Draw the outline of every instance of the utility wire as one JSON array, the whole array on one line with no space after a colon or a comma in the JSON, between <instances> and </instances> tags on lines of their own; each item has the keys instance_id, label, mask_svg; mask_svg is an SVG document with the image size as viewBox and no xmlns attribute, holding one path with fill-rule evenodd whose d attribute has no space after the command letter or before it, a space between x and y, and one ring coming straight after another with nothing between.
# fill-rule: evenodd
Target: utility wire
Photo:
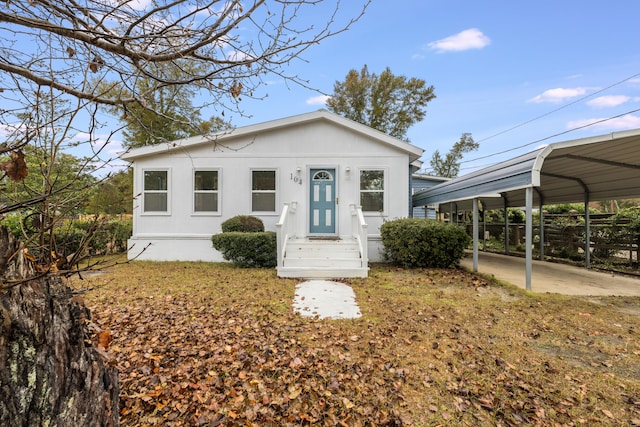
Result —
<instances>
[{"instance_id":1,"label":"utility wire","mask_svg":"<svg viewBox=\"0 0 640 427\"><path fill-rule=\"evenodd\" d=\"M468 163L473 161L480 160L484 159L516 150L554 138L574 131L578 130L601 123L611 120L630 114L640 111L640 108L617 115L596 121L558 133L537 140L515 147L498 152L475 158L470 160L462 161L459 163Z\"/></svg>"},{"instance_id":2,"label":"utility wire","mask_svg":"<svg viewBox=\"0 0 640 427\"><path fill-rule=\"evenodd\" d=\"M509 132L518 128L545 117L550 115L556 112L580 102L593 96L603 92L625 82L634 78L640 76L640 72L610 85L604 88L584 96L573 101L548 112L502 131L484 138L476 142L480 143Z\"/></svg>"},{"instance_id":3,"label":"utility wire","mask_svg":"<svg viewBox=\"0 0 640 427\"><path fill-rule=\"evenodd\" d=\"M536 117L477 141L475 142L480 143L504 134L533 122L550 115L556 112L580 102L630 80L636 77L640 76L640 72L628 77L590 94L577 99L567 104ZM631 114L640 110L633 110L620 115L601 120L556 134L516 147L472 159L461 161L460 164L473 162L520 149L567 133L609 120L620 117L626 114Z\"/></svg>"}]
</instances>

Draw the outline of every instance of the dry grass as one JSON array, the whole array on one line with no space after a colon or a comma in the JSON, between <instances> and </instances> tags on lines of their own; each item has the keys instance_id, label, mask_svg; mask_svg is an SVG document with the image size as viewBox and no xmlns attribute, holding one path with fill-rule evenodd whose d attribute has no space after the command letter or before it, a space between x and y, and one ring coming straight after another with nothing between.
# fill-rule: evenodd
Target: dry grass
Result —
<instances>
[{"instance_id":1,"label":"dry grass","mask_svg":"<svg viewBox=\"0 0 640 427\"><path fill-rule=\"evenodd\" d=\"M237 269L228 264L135 262L73 284L93 289L85 297L97 323L113 332L114 341L109 349L121 374L122 425L284 425L446 425L640 425L640 358L638 298L583 298L533 294L458 270L406 270L385 266L373 266L369 278L348 280L355 292L363 317L356 320L324 320L303 318L291 311L296 280L277 279L273 270Z\"/></svg>"}]
</instances>

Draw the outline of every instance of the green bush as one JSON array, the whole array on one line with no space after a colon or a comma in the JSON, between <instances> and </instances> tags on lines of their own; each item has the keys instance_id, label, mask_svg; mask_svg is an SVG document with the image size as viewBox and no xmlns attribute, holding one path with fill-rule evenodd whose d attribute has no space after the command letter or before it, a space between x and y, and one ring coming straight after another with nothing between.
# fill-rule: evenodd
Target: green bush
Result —
<instances>
[{"instance_id":1,"label":"green bush","mask_svg":"<svg viewBox=\"0 0 640 427\"><path fill-rule=\"evenodd\" d=\"M271 268L276 266L277 257L276 240L276 232L224 232L212 236L213 247L220 252L221 252L225 260L231 261L235 264L241 267L266 267Z\"/></svg>"},{"instance_id":2,"label":"green bush","mask_svg":"<svg viewBox=\"0 0 640 427\"><path fill-rule=\"evenodd\" d=\"M132 235L132 224L131 220L127 220L111 219L103 222L99 221L96 225L93 220L72 220L64 221L60 226L55 227L54 231L58 252L65 254L69 254L77 252L80 248L83 239L91 232L93 233L88 243L87 247L89 255L103 255L115 253L121 253L127 250L127 239Z\"/></svg>"},{"instance_id":3,"label":"green bush","mask_svg":"<svg viewBox=\"0 0 640 427\"><path fill-rule=\"evenodd\" d=\"M11 232L13 236L19 237L23 234L22 229L22 218L18 215L12 214L2 219L1 225L6 226Z\"/></svg>"},{"instance_id":4,"label":"green bush","mask_svg":"<svg viewBox=\"0 0 640 427\"><path fill-rule=\"evenodd\" d=\"M407 218L388 221L381 226L381 235L384 246L385 256L390 262L408 268L422 268L426 267L433 268L447 268L457 266L464 255L464 250L472 240L461 226L451 225L433 220L417 218Z\"/></svg>"},{"instance_id":5,"label":"green bush","mask_svg":"<svg viewBox=\"0 0 640 427\"><path fill-rule=\"evenodd\" d=\"M132 219L111 219L104 221L99 220L98 224L94 224L94 220L64 220L54 227L55 245L58 253L68 255L78 251L83 240L94 227L95 229L87 247L89 254L94 255L100 255L125 252L127 248L127 241L132 233ZM33 237L36 231L24 229L22 225L23 218L17 214L3 218L2 224L8 227L16 237L21 239ZM31 242L33 253L37 252L37 239ZM23 230L28 233L24 236Z\"/></svg>"},{"instance_id":6,"label":"green bush","mask_svg":"<svg viewBox=\"0 0 640 427\"><path fill-rule=\"evenodd\" d=\"M225 221L221 224L222 231L223 233L232 232L264 232L264 225L261 219L253 216L245 215L239 215L229 219Z\"/></svg>"}]
</instances>

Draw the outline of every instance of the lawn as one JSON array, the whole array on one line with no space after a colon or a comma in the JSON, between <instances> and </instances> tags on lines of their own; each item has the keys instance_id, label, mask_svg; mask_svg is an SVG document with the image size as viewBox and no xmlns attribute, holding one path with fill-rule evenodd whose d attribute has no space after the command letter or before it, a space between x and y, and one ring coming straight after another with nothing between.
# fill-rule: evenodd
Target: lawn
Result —
<instances>
[{"instance_id":1,"label":"lawn","mask_svg":"<svg viewBox=\"0 0 640 427\"><path fill-rule=\"evenodd\" d=\"M96 323L113 337L107 351L120 373L122 426L207 426L226 425L248 426L327 425L361 426L406 425L419 426L606 425L640 425L640 298L582 298L530 293L459 270L426 269L406 270L384 265L373 266L368 279L344 280L354 288L363 317L355 320L323 320L298 316L292 309L296 280L277 278L273 269L238 269L228 264L136 262L115 267L85 280L74 279L71 285L89 290L84 297Z\"/></svg>"}]
</instances>

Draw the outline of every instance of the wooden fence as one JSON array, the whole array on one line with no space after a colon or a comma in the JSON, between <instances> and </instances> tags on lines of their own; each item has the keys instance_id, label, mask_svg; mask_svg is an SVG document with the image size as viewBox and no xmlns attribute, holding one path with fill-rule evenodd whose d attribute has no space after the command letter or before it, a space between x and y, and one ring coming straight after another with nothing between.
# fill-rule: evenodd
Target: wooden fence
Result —
<instances>
[{"instance_id":1,"label":"wooden fence","mask_svg":"<svg viewBox=\"0 0 640 427\"><path fill-rule=\"evenodd\" d=\"M640 257L640 229L633 227L628 219L618 219L615 223L610 214L591 214L590 219L590 248L592 260L596 262L609 262L614 263L627 262L631 265L636 265ZM544 255L575 260L584 259L585 241L585 228L583 215L554 215L546 214L544 218ZM504 247L504 223L480 223L478 239L484 245L490 244L492 248L500 250ZM525 237L525 224L509 224L509 247L512 252L524 251ZM539 221L533 225L534 251L539 254L540 230ZM465 224L469 235L472 235L472 224Z\"/></svg>"}]
</instances>

